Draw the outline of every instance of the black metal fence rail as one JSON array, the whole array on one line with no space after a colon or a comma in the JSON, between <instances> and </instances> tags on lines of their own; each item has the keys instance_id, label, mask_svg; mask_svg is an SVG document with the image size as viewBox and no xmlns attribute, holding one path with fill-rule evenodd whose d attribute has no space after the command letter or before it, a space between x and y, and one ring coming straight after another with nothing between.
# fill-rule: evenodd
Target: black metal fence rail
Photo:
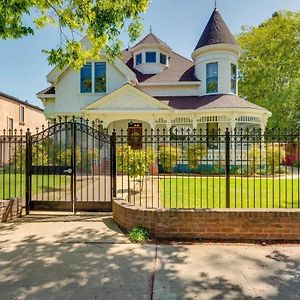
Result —
<instances>
[{"instance_id":1,"label":"black metal fence rail","mask_svg":"<svg viewBox=\"0 0 300 300\"><path fill-rule=\"evenodd\" d=\"M111 211L111 196L110 137L100 124L81 119L65 119L51 122L46 126L42 126L33 132L27 131L24 135L23 131L3 132L0 136L0 186L0 199L6 199L16 197L26 199L27 213L29 209L48 210L89 211Z\"/></svg>"},{"instance_id":2,"label":"black metal fence rail","mask_svg":"<svg viewBox=\"0 0 300 300\"><path fill-rule=\"evenodd\" d=\"M203 208L300 208L300 193L299 144L300 130L268 130L242 129L233 131L225 130L221 131L183 130L170 129L170 132L166 130L146 130L140 135L121 130L116 136L117 180L117 191L119 195L127 197L128 201L141 206L153 208L182 208L186 209Z\"/></svg>"}]
</instances>

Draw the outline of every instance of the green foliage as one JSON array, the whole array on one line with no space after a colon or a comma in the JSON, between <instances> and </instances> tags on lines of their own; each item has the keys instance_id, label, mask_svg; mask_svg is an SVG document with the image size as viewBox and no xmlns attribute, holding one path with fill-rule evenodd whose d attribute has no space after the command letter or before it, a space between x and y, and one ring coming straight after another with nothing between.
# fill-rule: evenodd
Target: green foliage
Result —
<instances>
[{"instance_id":1,"label":"green foliage","mask_svg":"<svg viewBox=\"0 0 300 300\"><path fill-rule=\"evenodd\" d=\"M173 169L176 165L178 160L182 159L181 158L181 150L173 146L169 145L163 145L159 147L159 152L158 156L159 162L163 167L165 171L171 173Z\"/></svg>"},{"instance_id":2,"label":"green foliage","mask_svg":"<svg viewBox=\"0 0 300 300\"><path fill-rule=\"evenodd\" d=\"M284 148L279 145L266 146L263 144L253 144L251 148L248 153L248 170L251 174L254 173L266 174L271 173L271 174L276 173L281 173L280 166L281 162L285 159L286 155Z\"/></svg>"},{"instance_id":3,"label":"green foliage","mask_svg":"<svg viewBox=\"0 0 300 300\"><path fill-rule=\"evenodd\" d=\"M116 148L117 164L117 168L118 172L128 173L131 178L139 176L145 176L148 171L150 166L153 162L155 158L155 152L151 149L141 149L135 150L128 146L119 146Z\"/></svg>"},{"instance_id":4,"label":"green foliage","mask_svg":"<svg viewBox=\"0 0 300 300\"><path fill-rule=\"evenodd\" d=\"M202 144L191 144L186 151L186 156L188 159L188 164L190 168L195 169L198 167L199 163L199 161L203 159L207 154L207 150L205 146Z\"/></svg>"},{"instance_id":5,"label":"green foliage","mask_svg":"<svg viewBox=\"0 0 300 300\"><path fill-rule=\"evenodd\" d=\"M273 114L268 125L275 127L293 127L295 123L300 121L300 103L299 99L300 93L300 42L299 38L300 34L300 12L281 11L274 14L273 17L265 21L260 25L256 27L244 27L242 32L238 38L238 42L243 50L239 64L240 73L239 90L240 95L249 98L247 99L270 110Z\"/></svg>"},{"instance_id":6,"label":"green foliage","mask_svg":"<svg viewBox=\"0 0 300 300\"><path fill-rule=\"evenodd\" d=\"M10 158L10 164L11 168L15 168L15 170L25 172L26 162L26 150L25 146L17 145L15 149L13 150L11 155ZM32 164L35 165L47 165L49 161L47 150L45 146L41 144L37 144L32 147Z\"/></svg>"},{"instance_id":7,"label":"green foliage","mask_svg":"<svg viewBox=\"0 0 300 300\"><path fill-rule=\"evenodd\" d=\"M33 35L36 31L49 26L58 27L60 39L60 43L57 49L43 50L48 56L48 60L51 65L57 65L60 69L69 64L76 69L80 68L88 58L93 59L97 59L101 50L105 49L110 59L121 54L122 44L119 39L119 35L124 29L127 30L130 40L133 41L142 33L142 26L140 18L140 14L145 12L151 0L48 0L24 0L20 1L10 0L0 2L0 38L5 39L17 39L29 35ZM78 40L78 37L86 36L91 45L89 49L85 48ZM28 26L23 18L28 15L34 16L34 26Z\"/></svg>"},{"instance_id":8,"label":"green foliage","mask_svg":"<svg viewBox=\"0 0 300 300\"><path fill-rule=\"evenodd\" d=\"M143 243L149 240L149 231L146 229L142 227L138 226L129 231L129 235L128 235L130 242L135 243Z\"/></svg>"}]
</instances>

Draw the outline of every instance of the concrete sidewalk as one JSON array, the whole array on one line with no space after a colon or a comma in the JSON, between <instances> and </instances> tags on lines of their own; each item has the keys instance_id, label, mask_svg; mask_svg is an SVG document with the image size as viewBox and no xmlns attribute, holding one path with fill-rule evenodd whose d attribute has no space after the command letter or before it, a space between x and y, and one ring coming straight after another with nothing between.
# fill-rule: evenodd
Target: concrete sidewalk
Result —
<instances>
[{"instance_id":1,"label":"concrete sidewalk","mask_svg":"<svg viewBox=\"0 0 300 300\"><path fill-rule=\"evenodd\" d=\"M250 299L300 299L300 245L279 245L269 246L218 244L178 245L131 245L113 221L110 214L95 216L48 216L38 215L26 217L15 223L0 225L0 299L105 299Z\"/></svg>"}]
</instances>

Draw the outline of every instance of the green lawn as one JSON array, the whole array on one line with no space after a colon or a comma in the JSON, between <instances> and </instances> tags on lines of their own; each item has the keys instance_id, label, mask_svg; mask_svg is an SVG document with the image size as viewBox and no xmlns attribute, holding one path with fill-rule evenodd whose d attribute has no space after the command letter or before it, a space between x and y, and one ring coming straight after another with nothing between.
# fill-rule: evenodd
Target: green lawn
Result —
<instances>
[{"instance_id":1,"label":"green lawn","mask_svg":"<svg viewBox=\"0 0 300 300\"><path fill-rule=\"evenodd\" d=\"M230 208L300 208L300 184L298 179L280 179L252 178L231 178L230 183ZM176 178L161 179L159 184L160 192L160 200L163 206L167 208L226 208L226 201L225 178L181 178Z\"/></svg>"},{"instance_id":2,"label":"green lawn","mask_svg":"<svg viewBox=\"0 0 300 300\"><path fill-rule=\"evenodd\" d=\"M65 189L70 190L70 177L61 176L55 175L32 175L32 199L37 195L45 194L43 195L50 194L54 195L54 192L59 195L59 192L64 193ZM13 175L15 174L0 174L0 199L5 199L14 197L18 197L25 198L25 174L20 174ZM46 198L47 196L43 197Z\"/></svg>"}]
</instances>

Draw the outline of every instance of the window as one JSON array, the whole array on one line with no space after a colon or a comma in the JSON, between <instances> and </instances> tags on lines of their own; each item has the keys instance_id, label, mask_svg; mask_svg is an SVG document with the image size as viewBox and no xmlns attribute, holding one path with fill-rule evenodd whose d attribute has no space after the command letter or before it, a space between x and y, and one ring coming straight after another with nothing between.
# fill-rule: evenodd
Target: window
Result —
<instances>
[{"instance_id":1,"label":"window","mask_svg":"<svg viewBox=\"0 0 300 300\"><path fill-rule=\"evenodd\" d=\"M156 52L146 52L146 63L156 63Z\"/></svg>"},{"instance_id":2,"label":"window","mask_svg":"<svg viewBox=\"0 0 300 300\"><path fill-rule=\"evenodd\" d=\"M95 65L95 93L107 92L106 91L106 63L104 62L96 62Z\"/></svg>"},{"instance_id":3,"label":"window","mask_svg":"<svg viewBox=\"0 0 300 300\"><path fill-rule=\"evenodd\" d=\"M8 118L8 129L9 133L12 133L13 131L13 119L12 118Z\"/></svg>"},{"instance_id":4,"label":"window","mask_svg":"<svg viewBox=\"0 0 300 300\"><path fill-rule=\"evenodd\" d=\"M167 56L164 54L160 53L160 63L166 65L167 63Z\"/></svg>"},{"instance_id":5,"label":"window","mask_svg":"<svg viewBox=\"0 0 300 300\"><path fill-rule=\"evenodd\" d=\"M80 92L83 93L105 93L106 91L106 63L104 62L97 62L93 63L88 63L83 66L80 72Z\"/></svg>"},{"instance_id":6,"label":"window","mask_svg":"<svg viewBox=\"0 0 300 300\"><path fill-rule=\"evenodd\" d=\"M25 122L25 117L24 112L25 114L24 109L25 111L24 106L20 106L19 111L19 123L20 123L24 124Z\"/></svg>"},{"instance_id":7,"label":"window","mask_svg":"<svg viewBox=\"0 0 300 300\"><path fill-rule=\"evenodd\" d=\"M206 83L206 87L207 93L217 93L218 91L218 63L210 63L206 65L206 79L207 77Z\"/></svg>"},{"instance_id":8,"label":"window","mask_svg":"<svg viewBox=\"0 0 300 300\"><path fill-rule=\"evenodd\" d=\"M136 56L136 65L142 64L142 53L138 54Z\"/></svg>"},{"instance_id":9,"label":"window","mask_svg":"<svg viewBox=\"0 0 300 300\"><path fill-rule=\"evenodd\" d=\"M80 92L83 93L91 93L92 91L92 65L91 63L87 63L81 68L80 77Z\"/></svg>"},{"instance_id":10,"label":"window","mask_svg":"<svg viewBox=\"0 0 300 300\"><path fill-rule=\"evenodd\" d=\"M231 64L231 92L235 94L236 94L237 90L237 66L233 64Z\"/></svg>"}]
</instances>

